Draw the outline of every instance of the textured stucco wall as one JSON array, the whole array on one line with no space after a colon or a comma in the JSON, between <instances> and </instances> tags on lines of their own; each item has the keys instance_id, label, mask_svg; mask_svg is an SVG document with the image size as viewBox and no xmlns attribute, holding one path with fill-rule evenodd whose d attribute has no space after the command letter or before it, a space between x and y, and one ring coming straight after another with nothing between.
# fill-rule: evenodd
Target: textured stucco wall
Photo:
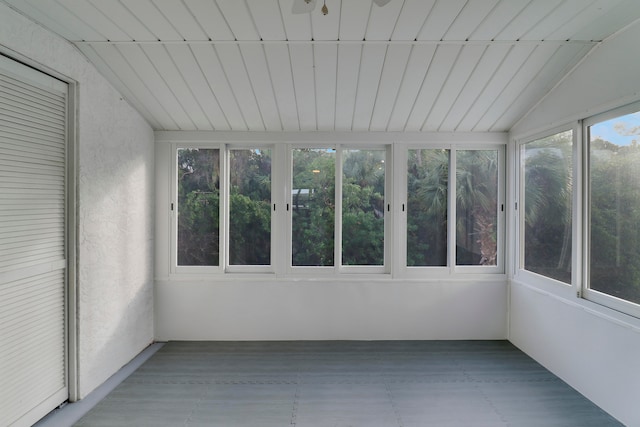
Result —
<instances>
[{"instance_id":1,"label":"textured stucco wall","mask_svg":"<svg viewBox=\"0 0 640 427\"><path fill-rule=\"evenodd\" d=\"M153 131L146 122L71 44L41 27L0 3L0 44L8 55L13 51L68 77L78 82L77 128L78 152L78 333L79 391L81 398L99 385L150 343L154 337L153 300L153 253L154 213L153 209L154 141Z\"/></svg>"}]
</instances>

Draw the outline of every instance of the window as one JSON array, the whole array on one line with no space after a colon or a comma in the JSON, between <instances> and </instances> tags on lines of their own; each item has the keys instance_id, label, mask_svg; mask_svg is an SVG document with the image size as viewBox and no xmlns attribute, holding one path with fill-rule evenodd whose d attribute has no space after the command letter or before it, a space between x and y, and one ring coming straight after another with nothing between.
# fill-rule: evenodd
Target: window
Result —
<instances>
[{"instance_id":1,"label":"window","mask_svg":"<svg viewBox=\"0 0 640 427\"><path fill-rule=\"evenodd\" d=\"M605 117L592 119L587 127L589 168L589 184L588 273L588 288L609 296L639 304L640 298L640 209L640 113L636 104L634 112L609 118Z\"/></svg>"},{"instance_id":2,"label":"window","mask_svg":"<svg viewBox=\"0 0 640 427\"><path fill-rule=\"evenodd\" d=\"M291 265L295 267L306 266L314 266L318 267L334 265L335 198L335 171L336 153L335 149L295 148L292 152L293 164L291 200L292 254Z\"/></svg>"},{"instance_id":3,"label":"window","mask_svg":"<svg viewBox=\"0 0 640 427\"><path fill-rule=\"evenodd\" d=\"M271 264L271 151L267 148L261 149L233 149L229 150L229 231L229 265L256 265L267 266Z\"/></svg>"},{"instance_id":4,"label":"window","mask_svg":"<svg viewBox=\"0 0 640 427\"><path fill-rule=\"evenodd\" d=\"M342 206L342 265L383 266L385 257L385 156L385 149L367 150L348 149L343 151Z\"/></svg>"},{"instance_id":5,"label":"window","mask_svg":"<svg viewBox=\"0 0 640 427\"><path fill-rule=\"evenodd\" d=\"M569 130L520 145L521 170L520 212L521 246L522 250L520 264L523 269L569 284L572 278L571 270L572 258L573 146L573 131Z\"/></svg>"},{"instance_id":6,"label":"window","mask_svg":"<svg viewBox=\"0 0 640 427\"><path fill-rule=\"evenodd\" d=\"M408 153L407 172L407 223L406 227L407 237L407 266L411 267L424 266L447 266L447 236L449 163L450 151L445 149L409 149Z\"/></svg>"},{"instance_id":7,"label":"window","mask_svg":"<svg viewBox=\"0 0 640 427\"><path fill-rule=\"evenodd\" d=\"M390 274L395 260L397 275L412 278L442 277L460 272L502 273L501 249L501 226L503 147L497 144L469 148L433 146L426 144L397 145L378 143L360 143L327 145L297 144L186 144L173 143L173 180L171 258L169 274L178 276L235 273L274 273L284 275Z\"/></svg>"},{"instance_id":8,"label":"window","mask_svg":"<svg viewBox=\"0 0 640 427\"><path fill-rule=\"evenodd\" d=\"M178 148L177 153L177 266L218 266L220 262L219 250L220 240L219 226L220 202L220 150L203 148Z\"/></svg>"},{"instance_id":9,"label":"window","mask_svg":"<svg viewBox=\"0 0 640 427\"><path fill-rule=\"evenodd\" d=\"M498 217L498 198L499 194L498 179L498 169L499 162L497 150L457 150L456 155L456 265L472 265L493 266L497 265L498 247L497 243Z\"/></svg>"}]
</instances>

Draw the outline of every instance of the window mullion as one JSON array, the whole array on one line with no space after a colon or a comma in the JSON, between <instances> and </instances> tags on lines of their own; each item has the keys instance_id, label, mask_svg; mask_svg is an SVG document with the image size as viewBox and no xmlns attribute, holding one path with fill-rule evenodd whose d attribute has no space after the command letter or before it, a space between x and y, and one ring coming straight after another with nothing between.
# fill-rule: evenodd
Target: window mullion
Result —
<instances>
[{"instance_id":1,"label":"window mullion","mask_svg":"<svg viewBox=\"0 0 640 427\"><path fill-rule=\"evenodd\" d=\"M343 150L342 146L338 145L336 147L335 172L335 213L334 248L334 268L337 275L342 269L342 235L343 237L342 228L343 204Z\"/></svg>"},{"instance_id":2,"label":"window mullion","mask_svg":"<svg viewBox=\"0 0 640 427\"><path fill-rule=\"evenodd\" d=\"M447 267L450 274L453 274L455 270L456 260L456 178L456 161L457 163L456 149L450 147L449 164L448 193L447 235Z\"/></svg>"}]
</instances>

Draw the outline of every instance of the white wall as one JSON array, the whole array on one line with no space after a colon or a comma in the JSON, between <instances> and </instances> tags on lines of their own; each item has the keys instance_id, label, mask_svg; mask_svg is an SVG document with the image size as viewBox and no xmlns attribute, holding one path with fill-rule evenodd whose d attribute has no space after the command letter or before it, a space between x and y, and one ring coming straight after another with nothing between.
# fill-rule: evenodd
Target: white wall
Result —
<instances>
[{"instance_id":1,"label":"white wall","mask_svg":"<svg viewBox=\"0 0 640 427\"><path fill-rule=\"evenodd\" d=\"M70 43L46 30L0 3L0 47L5 54L24 57L78 82L77 128L78 156L77 174L78 178L78 335L79 395L83 398L137 354L153 340L153 244L154 150L152 129L144 120Z\"/></svg>"},{"instance_id":2,"label":"white wall","mask_svg":"<svg viewBox=\"0 0 640 427\"><path fill-rule=\"evenodd\" d=\"M516 345L605 410L629 426L640 426L640 357L640 321L587 301L556 292L550 286L543 290L528 284L512 281L510 296L510 340ZM640 62L637 57L640 52L640 23L636 23L625 31L606 41L514 128L512 132L514 136L553 127L558 124L581 119L640 99Z\"/></svg>"},{"instance_id":3,"label":"white wall","mask_svg":"<svg viewBox=\"0 0 640 427\"><path fill-rule=\"evenodd\" d=\"M156 283L157 339L164 340L352 340L506 339L507 285L504 279L491 282L457 281L411 282L399 280L358 281L345 279L332 281L314 280L289 280L247 281L227 279L214 282L177 282L160 281Z\"/></svg>"}]
</instances>

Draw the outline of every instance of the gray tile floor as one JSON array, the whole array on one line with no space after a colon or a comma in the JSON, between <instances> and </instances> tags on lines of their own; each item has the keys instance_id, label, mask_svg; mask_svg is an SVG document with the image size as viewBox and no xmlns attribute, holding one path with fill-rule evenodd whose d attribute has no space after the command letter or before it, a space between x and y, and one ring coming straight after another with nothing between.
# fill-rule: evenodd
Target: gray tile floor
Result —
<instances>
[{"instance_id":1,"label":"gray tile floor","mask_svg":"<svg viewBox=\"0 0 640 427\"><path fill-rule=\"evenodd\" d=\"M330 342L169 342L80 420L75 426L217 426L304 427L487 426L555 426L586 427L620 426L618 422L555 376L506 341L426 341Z\"/></svg>"}]
</instances>

